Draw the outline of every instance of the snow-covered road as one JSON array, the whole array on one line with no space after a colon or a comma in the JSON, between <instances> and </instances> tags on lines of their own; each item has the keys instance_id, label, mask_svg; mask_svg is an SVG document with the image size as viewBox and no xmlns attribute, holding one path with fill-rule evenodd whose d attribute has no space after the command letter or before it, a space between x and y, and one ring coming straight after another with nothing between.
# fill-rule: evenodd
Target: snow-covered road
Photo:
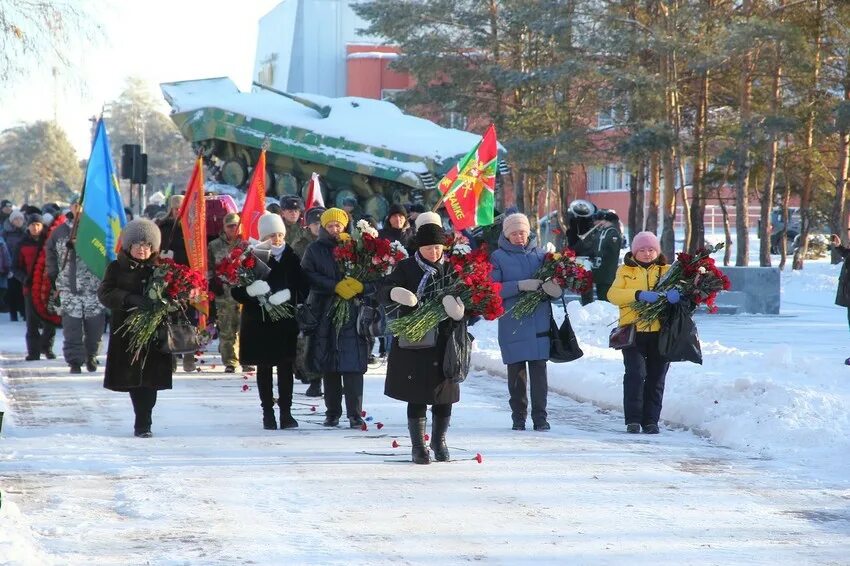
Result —
<instances>
[{"instance_id":1,"label":"snow-covered road","mask_svg":"<svg viewBox=\"0 0 850 566\"><path fill-rule=\"evenodd\" d=\"M256 389L241 391L244 380L215 371L189 376L177 373L174 390L162 392L154 413L154 439L132 438L132 411L128 396L101 389L102 372L72 377L60 361L22 362L23 326L0 321L3 381L7 413L0 445L0 564L444 564L479 561L508 564L850 564L850 483L714 444L688 431L667 429L657 436L624 434L621 415L550 394L551 433L511 432L504 380L480 372L464 383L448 437L454 462L427 466L410 465L404 405L383 396L381 368L367 375L364 407L372 418L366 431L320 427L322 406L302 395L305 386L296 384L298 430L263 431ZM391 448L396 437L403 447Z\"/></svg>"}]
</instances>

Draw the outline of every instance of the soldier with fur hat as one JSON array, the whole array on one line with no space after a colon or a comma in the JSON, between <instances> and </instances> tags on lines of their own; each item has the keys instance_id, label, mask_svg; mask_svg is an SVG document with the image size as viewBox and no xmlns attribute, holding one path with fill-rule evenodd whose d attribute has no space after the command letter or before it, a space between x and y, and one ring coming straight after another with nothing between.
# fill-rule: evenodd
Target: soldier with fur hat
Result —
<instances>
[{"instance_id":1,"label":"soldier with fur hat","mask_svg":"<svg viewBox=\"0 0 850 566\"><path fill-rule=\"evenodd\" d=\"M104 378L104 387L112 391L129 392L135 413L134 436L146 438L151 436L152 411L156 403L158 390L172 389L172 363L170 354L160 352L157 347L150 347L135 361L130 353L129 338L122 334L122 327L128 316L135 309L143 309L149 306L150 300L145 295L146 288L152 277L159 258L161 235L159 228L151 220L140 218L129 222L125 225L120 236L121 248L116 260L110 263L98 290L98 297L103 306L111 310L110 336Z\"/></svg>"}]
</instances>

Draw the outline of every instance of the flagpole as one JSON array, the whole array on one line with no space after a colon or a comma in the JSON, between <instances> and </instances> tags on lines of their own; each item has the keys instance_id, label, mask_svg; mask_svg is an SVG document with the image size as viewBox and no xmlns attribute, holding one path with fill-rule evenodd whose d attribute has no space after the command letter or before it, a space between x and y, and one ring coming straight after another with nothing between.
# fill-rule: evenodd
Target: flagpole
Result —
<instances>
[{"instance_id":1,"label":"flagpole","mask_svg":"<svg viewBox=\"0 0 850 566\"><path fill-rule=\"evenodd\" d=\"M69 249L73 249L78 231L80 217L82 216L83 210L83 204L86 186L88 168L88 164L85 172L81 189L78 199L79 211L75 217L67 245ZM103 115L101 111L101 115L97 118L94 135L92 137L92 148L90 151L90 156L89 161L91 161L91 155L94 150L94 145L97 138L97 134L99 130L99 124L101 123Z\"/></svg>"}]
</instances>

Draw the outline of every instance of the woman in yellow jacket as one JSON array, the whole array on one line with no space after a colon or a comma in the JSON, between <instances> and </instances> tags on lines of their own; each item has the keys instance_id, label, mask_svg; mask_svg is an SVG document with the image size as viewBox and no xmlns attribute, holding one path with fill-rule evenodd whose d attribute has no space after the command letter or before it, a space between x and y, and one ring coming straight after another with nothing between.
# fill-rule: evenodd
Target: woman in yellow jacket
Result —
<instances>
[{"instance_id":1,"label":"woman in yellow jacket","mask_svg":"<svg viewBox=\"0 0 850 566\"><path fill-rule=\"evenodd\" d=\"M660 356L658 349L660 322L656 321L650 324L638 323L636 313L630 306L636 301L653 303L661 299L662 295L652 290L662 275L669 269L665 257L661 254L659 240L650 232L640 232L633 239L630 252L626 254L623 265L618 268L615 280L608 292L608 300L620 308L619 327L636 323L636 340L633 346L622 349L625 369L624 382L624 411L627 432L654 434L659 432L658 423L661 410L666 374L670 364ZM677 303L680 298L678 291L670 290L663 297L671 304Z\"/></svg>"}]
</instances>

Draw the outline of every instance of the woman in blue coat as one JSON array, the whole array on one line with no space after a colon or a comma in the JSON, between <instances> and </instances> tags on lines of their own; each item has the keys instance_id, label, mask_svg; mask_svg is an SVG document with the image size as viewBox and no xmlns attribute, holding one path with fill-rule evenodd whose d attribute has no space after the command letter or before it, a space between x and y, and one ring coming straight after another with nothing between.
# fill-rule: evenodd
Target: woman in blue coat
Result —
<instances>
[{"instance_id":1,"label":"woman in blue coat","mask_svg":"<svg viewBox=\"0 0 850 566\"><path fill-rule=\"evenodd\" d=\"M514 430L525 430L528 405L527 384L530 380L533 430L545 431L550 429L546 412L548 388L546 364L549 358L551 305L547 302L542 302L531 315L517 321L509 312L517 301L521 293L542 290L554 298L561 296L563 290L555 283L534 278L536 273L543 263L544 252L538 250L530 233L530 224L525 214L515 213L505 218L498 248L490 257L493 267L492 278L502 284L502 296L506 313L498 321L498 336L503 362L507 365L508 385Z\"/></svg>"}]
</instances>

